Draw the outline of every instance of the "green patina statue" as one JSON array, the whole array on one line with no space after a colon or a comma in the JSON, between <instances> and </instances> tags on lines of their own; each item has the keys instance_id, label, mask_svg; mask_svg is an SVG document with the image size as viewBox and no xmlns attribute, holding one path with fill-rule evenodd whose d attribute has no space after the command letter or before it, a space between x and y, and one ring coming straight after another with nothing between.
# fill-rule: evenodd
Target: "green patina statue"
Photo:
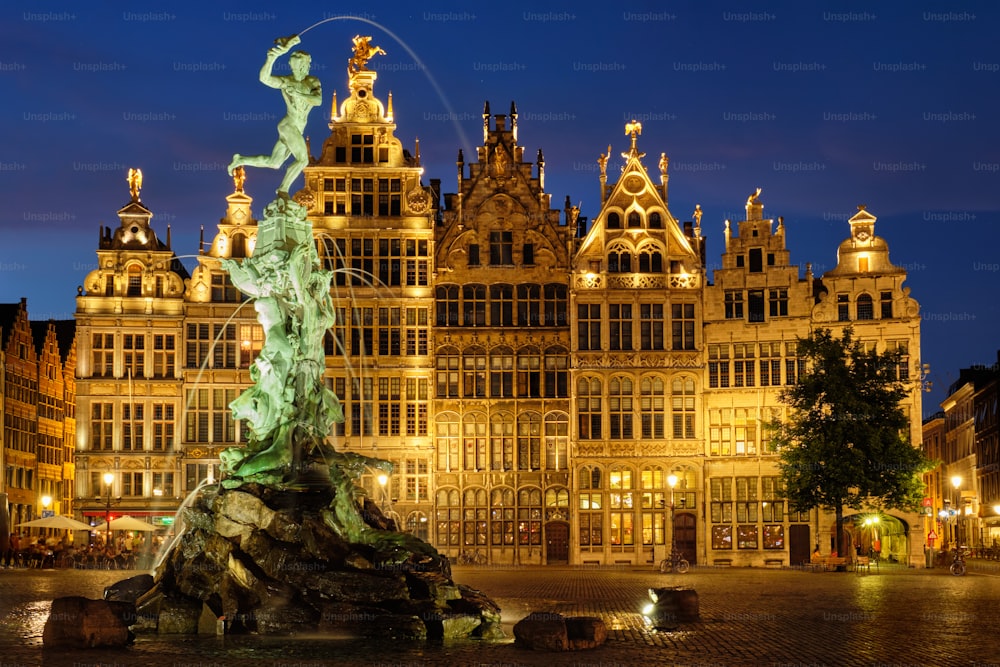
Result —
<instances>
[{"instance_id":1,"label":"green patina statue","mask_svg":"<svg viewBox=\"0 0 1000 667\"><path fill-rule=\"evenodd\" d=\"M318 485L335 489L335 497L324 514L325 521L346 539L393 548L412 539L373 528L365 521L359 509L357 482L365 471L392 472L391 462L336 451L327 439L334 424L344 420L339 400L323 380L326 366L323 338L336 319L330 292L331 272L321 268L306 207L288 197L288 189L309 159L303 133L308 111L320 101L320 83L308 75L308 55L292 54L292 76L278 77L270 73L275 59L300 41L297 36L277 40L278 46L270 50L260 77L264 84L282 89L289 111L279 124L279 139L271 156L234 157L230 172L243 165L278 168L290 154L296 159L288 168L276 198L265 208L252 257L220 260L236 288L253 299L258 320L264 331L264 344L249 372L254 384L229 405L234 418L248 424L247 446L226 448L220 455L223 488L237 488L250 482L274 488L307 490Z\"/></svg>"},{"instance_id":2,"label":"green patina statue","mask_svg":"<svg viewBox=\"0 0 1000 667\"><path fill-rule=\"evenodd\" d=\"M266 167L277 169L291 156L295 159L288 167L278 190L279 196L288 196L290 185L301 173L309 161L308 148L303 134L309 112L322 101L320 79L308 74L312 58L307 52L297 51L290 56L289 63L292 74L285 76L273 75L272 70L276 59L301 42L298 35L276 39L276 45L269 50L259 76L261 82L270 87L281 90L287 107L287 112L278 125L278 139L270 155L246 156L235 154L228 168L230 176L240 166Z\"/></svg>"}]
</instances>

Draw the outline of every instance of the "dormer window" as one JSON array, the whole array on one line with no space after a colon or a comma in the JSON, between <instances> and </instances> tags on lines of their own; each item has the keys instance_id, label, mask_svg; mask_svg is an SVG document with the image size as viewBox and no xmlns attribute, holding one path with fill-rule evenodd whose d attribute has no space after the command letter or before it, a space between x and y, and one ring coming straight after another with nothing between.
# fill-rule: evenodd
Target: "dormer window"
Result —
<instances>
[{"instance_id":1,"label":"dormer window","mask_svg":"<svg viewBox=\"0 0 1000 667\"><path fill-rule=\"evenodd\" d=\"M128 281L126 295L128 297L137 297L142 296L142 281L141 270L138 266L132 265L128 267Z\"/></svg>"}]
</instances>

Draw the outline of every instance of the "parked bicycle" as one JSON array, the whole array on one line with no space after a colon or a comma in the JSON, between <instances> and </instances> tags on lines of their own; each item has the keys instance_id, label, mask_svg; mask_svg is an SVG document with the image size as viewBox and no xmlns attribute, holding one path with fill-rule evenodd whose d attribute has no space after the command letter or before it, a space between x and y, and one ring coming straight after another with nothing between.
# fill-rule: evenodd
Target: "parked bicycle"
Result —
<instances>
[{"instance_id":1,"label":"parked bicycle","mask_svg":"<svg viewBox=\"0 0 1000 667\"><path fill-rule=\"evenodd\" d=\"M660 561L659 570L662 573L668 573L675 572L679 574L683 574L688 572L690 568L689 562L684 558L682 553L676 549L672 549L671 553L667 557Z\"/></svg>"},{"instance_id":2,"label":"parked bicycle","mask_svg":"<svg viewBox=\"0 0 1000 667\"><path fill-rule=\"evenodd\" d=\"M957 547L954 552L953 560L949 568L952 575L958 576L962 576L966 574L967 570L965 559L967 552L963 547Z\"/></svg>"},{"instance_id":3,"label":"parked bicycle","mask_svg":"<svg viewBox=\"0 0 1000 667\"><path fill-rule=\"evenodd\" d=\"M478 549L473 551L466 551L460 552L456 559L456 563L460 565L481 565L486 564L487 560L486 555Z\"/></svg>"}]
</instances>

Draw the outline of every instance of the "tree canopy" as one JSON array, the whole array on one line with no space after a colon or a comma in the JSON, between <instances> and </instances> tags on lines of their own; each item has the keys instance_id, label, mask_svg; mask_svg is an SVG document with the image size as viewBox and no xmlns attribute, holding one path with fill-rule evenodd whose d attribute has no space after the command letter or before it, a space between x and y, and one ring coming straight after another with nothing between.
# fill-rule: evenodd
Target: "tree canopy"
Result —
<instances>
[{"instance_id":1,"label":"tree canopy","mask_svg":"<svg viewBox=\"0 0 1000 667\"><path fill-rule=\"evenodd\" d=\"M836 338L829 329L818 329L799 342L799 354L808 364L796 383L782 392L781 401L790 408L787 419L769 424L773 444L778 448L780 477L791 510L805 511L818 507L836 511L838 527L842 522L844 508L890 508L913 510L920 505L924 492L921 474L932 467L924 454L909 441L910 424L900 403L912 389L898 379L897 372L901 359L900 352L867 350L853 335L852 328L844 328L842 337ZM837 530L837 552L842 555L841 532Z\"/></svg>"}]
</instances>

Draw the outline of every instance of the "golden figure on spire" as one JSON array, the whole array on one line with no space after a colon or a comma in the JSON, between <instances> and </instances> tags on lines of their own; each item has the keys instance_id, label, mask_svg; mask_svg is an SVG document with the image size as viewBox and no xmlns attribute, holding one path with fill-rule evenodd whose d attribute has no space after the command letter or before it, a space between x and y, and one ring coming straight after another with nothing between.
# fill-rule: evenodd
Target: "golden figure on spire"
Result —
<instances>
[{"instance_id":1,"label":"golden figure on spire","mask_svg":"<svg viewBox=\"0 0 1000 667\"><path fill-rule=\"evenodd\" d=\"M140 192L142 185L142 173L140 169L136 169L130 168L128 172L127 180L129 184L130 193L133 202L137 202L140 201Z\"/></svg>"},{"instance_id":2,"label":"golden figure on spire","mask_svg":"<svg viewBox=\"0 0 1000 667\"><path fill-rule=\"evenodd\" d=\"M353 57L349 59L348 74L351 77L360 72L368 69L366 66L367 61L376 55L386 55L386 52L380 47L370 45L371 36L366 36L356 35L353 39L354 49L354 53Z\"/></svg>"},{"instance_id":3,"label":"golden figure on spire","mask_svg":"<svg viewBox=\"0 0 1000 667\"><path fill-rule=\"evenodd\" d=\"M232 175L234 184L234 192L239 193L244 193L245 173L245 168L242 166L235 168Z\"/></svg>"},{"instance_id":4,"label":"golden figure on spire","mask_svg":"<svg viewBox=\"0 0 1000 667\"><path fill-rule=\"evenodd\" d=\"M642 129L642 123L634 119L625 125L625 135L631 134L632 139L634 144L637 135L641 135Z\"/></svg>"}]
</instances>

